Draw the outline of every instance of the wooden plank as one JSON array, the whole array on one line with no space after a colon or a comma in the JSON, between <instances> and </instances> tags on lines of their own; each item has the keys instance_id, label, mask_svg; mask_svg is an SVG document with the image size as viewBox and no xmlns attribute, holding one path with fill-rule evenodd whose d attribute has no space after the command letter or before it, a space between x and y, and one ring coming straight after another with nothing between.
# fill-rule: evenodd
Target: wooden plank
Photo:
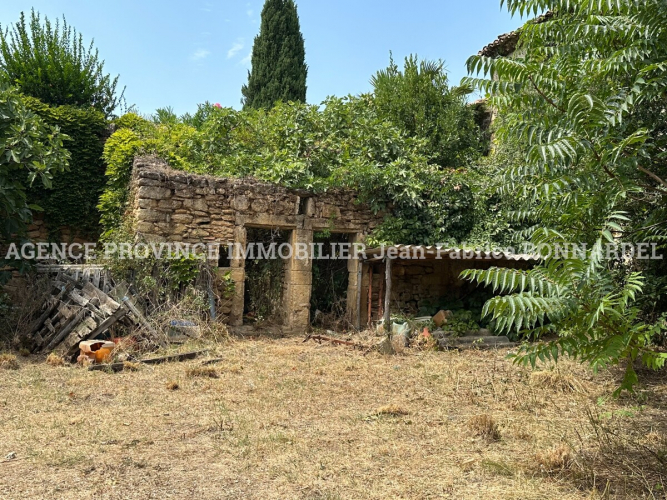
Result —
<instances>
[{"instance_id":1,"label":"wooden plank","mask_svg":"<svg viewBox=\"0 0 667 500\"><path fill-rule=\"evenodd\" d=\"M201 355L207 354L209 350L202 350L200 351L195 351L184 353L151 358L140 360L134 360L137 362L148 364L158 364L173 361L182 361L194 359ZM123 370L124 363L114 363L112 364L99 364L91 365L88 369L91 371L99 371L110 370L115 372Z\"/></svg>"},{"instance_id":2,"label":"wooden plank","mask_svg":"<svg viewBox=\"0 0 667 500\"><path fill-rule=\"evenodd\" d=\"M121 299L123 303L127 306L133 315L139 322L142 326L148 330L153 337L156 342L162 347L166 347L167 343L160 333L154 329L136 306L133 301L131 296L126 295Z\"/></svg>"},{"instance_id":3,"label":"wooden plank","mask_svg":"<svg viewBox=\"0 0 667 500\"><path fill-rule=\"evenodd\" d=\"M367 317L367 326L371 327L370 326L372 321L372 301L373 279L373 265L369 263L369 278L368 297L368 301L367 310L368 308Z\"/></svg>"},{"instance_id":4,"label":"wooden plank","mask_svg":"<svg viewBox=\"0 0 667 500\"><path fill-rule=\"evenodd\" d=\"M44 324L51 333L55 333L56 331L55 327L54 327L49 318L47 318L47 319L44 323Z\"/></svg>"},{"instance_id":5,"label":"wooden plank","mask_svg":"<svg viewBox=\"0 0 667 500\"><path fill-rule=\"evenodd\" d=\"M58 305L63 296L70 291L71 285L67 284L54 298L53 296L52 302L38 319L35 323L31 329L31 333L34 333L40 330L47 318L49 318Z\"/></svg>"},{"instance_id":6,"label":"wooden plank","mask_svg":"<svg viewBox=\"0 0 667 500\"><path fill-rule=\"evenodd\" d=\"M357 258L357 271L356 284L357 282L356 291L356 310L354 326L358 332L361 328L360 329L361 322L361 308L362 286L362 280L363 264L361 260Z\"/></svg>"},{"instance_id":7,"label":"wooden plank","mask_svg":"<svg viewBox=\"0 0 667 500\"><path fill-rule=\"evenodd\" d=\"M88 311L85 309L81 309L61 330L60 332L51 339L46 339L47 345L45 349L46 351L50 351L64 339L81 321L84 317Z\"/></svg>"},{"instance_id":8,"label":"wooden plank","mask_svg":"<svg viewBox=\"0 0 667 500\"><path fill-rule=\"evenodd\" d=\"M75 303L82 307L84 307L89 303L89 299L83 297L77 289L75 289L70 292L69 296L72 300Z\"/></svg>"},{"instance_id":9,"label":"wooden plank","mask_svg":"<svg viewBox=\"0 0 667 500\"><path fill-rule=\"evenodd\" d=\"M69 355L71 350L78 351L79 342L84 338L86 338L89 333L97 327L97 324L92 317L87 317L63 340L59 344L53 351L62 355Z\"/></svg>"},{"instance_id":10,"label":"wooden plank","mask_svg":"<svg viewBox=\"0 0 667 500\"><path fill-rule=\"evenodd\" d=\"M150 364L158 364L171 361L183 361L193 359L201 355L206 354L210 351L206 350L200 350L198 351L194 351L183 353L151 358L140 360L141 363Z\"/></svg>"},{"instance_id":11,"label":"wooden plank","mask_svg":"<svg viewBox=\"0 0 667 500\"><path fill-rule=\"evenodd\" d=\"M83 287L82 292L88 297L96 297L99 301L99 308L104 312L109 311L109 314L113 314L120 306L120 304L112 298L112 297L93 285L88 283Z\"/></svg>"},{"instance_id":12,"label":"wooden plank","mask_svg":"<svg viewBox=\"0 0 667 500\"><path fill-rule=\"evenodd\" d=\"M390 309L390 305L392 284L392 258L387 257L385 261L386 262L385 279L385 288L384 311L384 321L383 323L386 335L391 335Z\"/></svg>"},{"instance_id":13,"label":"wooden plank","mask_svg":"<svg viewBox=\"0 0 667 500\"><path fill-rule=\"evenodd\" d=\"M63 318L68 319L75 315L78 311L68 303L61 303L58 307L58 314Z\"/></svg>"}]
</instances>

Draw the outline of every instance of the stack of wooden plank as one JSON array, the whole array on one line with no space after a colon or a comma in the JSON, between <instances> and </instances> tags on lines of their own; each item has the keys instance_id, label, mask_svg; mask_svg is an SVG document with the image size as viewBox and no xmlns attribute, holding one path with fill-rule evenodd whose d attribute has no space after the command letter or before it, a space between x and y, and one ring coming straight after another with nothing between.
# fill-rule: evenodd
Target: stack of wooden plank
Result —
<instances>
[{"instance_id":1,"label":"stack of wooden plank","mask_svg":"<svg viewBox=\"0 0 667 500\"><path fill-rule=\"evenodd\" d=\"M44 306L44 310L32 326L27 344L33 352L54 352L66 358L76 358L80 341L99 338L107 333L110 328L123 322L130 326L137 324L142 325L160 345L165 342L147 321L123 283L113 288L110 279L104 270L88 268L85 273L76 266L72 267L61 266L57 268L42 270L44 272L58 272L53 282L54 293Z\"/></svg>"}]
</instances>

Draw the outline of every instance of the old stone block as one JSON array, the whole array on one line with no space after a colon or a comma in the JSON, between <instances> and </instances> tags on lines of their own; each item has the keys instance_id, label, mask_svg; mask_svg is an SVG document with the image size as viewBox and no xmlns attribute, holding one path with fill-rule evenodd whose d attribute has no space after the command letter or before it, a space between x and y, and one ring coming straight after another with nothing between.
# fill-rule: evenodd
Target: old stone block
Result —
<instances>
[{"instance_id":1,"label":"old stone block","mask_svg":"<svg viewBox=\"0 0 667 500\"><path fill-rule=\"evenodd\" d=\"M206 237L210 235L211 234L207 231L201 228L197 228L192 230L191 229L190 236L193 237Z\"/></svg>"},{"instance_id":2,"label":"old stone block","mask_svg":"<svg viewBox=\"0 0 667 500\"><path fill-rule=\"evenodd\" d=\"M137 212L137 216L139 220L147 222L159 222L166 221L167 218L165 213L161 212L151 209L139 209Z\"/></svg>"},{"instance_id":3,"label":"old stone block","mask_svg":"<svg viewBox=\"0 0 667 500\"><path fill-rule=\"evenodd\" d=\"M178 202L171 199L162 199L164 200L160 200L156 203L158 208L167 209L173 209L177 207Z\"/></svg>"},{"instance_id":4,"label":"old stone block","mask_svg":"<svg viewBox=\"0 0 667 500\"><path fill-rule=\"evenodd\" d=\"M236 209L236 210L243 211L247 210L249 208L250 204L247 197L243 195L239 195L234 198L234 199L232 203L232 207Z\"/></svg>"},{"instance_id":5,"label":"old stone block","mask_svg":"<svg viewBox=\"0 0 667 500\"><path fill-rule=\"evenodd\" d=\"M268 208L268 204L266 200L262 199L257 199L251 203L251 209L255 212L262 213L266 212Z\"/></svg>"},{"instance_id":6,"label":"old stone block","mask_svg":"<svg viewBox=\"0 0 667 500\"><path fill-rule=\"evenodd\" d=\"M138 186L158 186L158 187L163 185L163 182L159 180L147 178L139 178L137 182Z\"/></svg>"},{"instance_id":7,"label":"old stone block","mask_svg":"<svg viewBox=\"0 0 667 500\"><path fill-rule=\"evenodd\" d=\"M154 227L152 223L146 222L137 222L135 226L135 230L138 232L143 233L151 233L154 231Z\"/></svg>"},{"instance_id":8,"label":"old stone block","mask_svg":"<svg viewBox=\"0 0 667 500\"><path fill-rule=\"evenodd\" d=\"M165 188L150 186L140 186L137 194L139 199L144 198L160 200L171 196L171 190Z\"/></svg>"},{"instance_id":9,"label":"old stone block","mask_svg":"<svg viewBox=\"0 0 667 500\"><path fill-rule=\"evenodd\" d=\"M138 206L143 209L153 208L157 205L157 201L156 200L148 199L139 199L138 202Z\"/></svg>"}]
</instances>

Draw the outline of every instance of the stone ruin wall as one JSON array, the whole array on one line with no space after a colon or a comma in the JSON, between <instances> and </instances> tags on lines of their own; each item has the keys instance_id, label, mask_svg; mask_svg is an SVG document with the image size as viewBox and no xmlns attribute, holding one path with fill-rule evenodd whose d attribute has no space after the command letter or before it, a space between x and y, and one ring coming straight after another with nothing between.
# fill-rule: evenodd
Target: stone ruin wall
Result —
<instances>
[{"instance_id":1,"label":"stone ruin wall","mask_svg":"<svg viewBox=\"0 0 667 500\"><path fill-rule=\"evenodd\" d=\"M274 228L291 231L291 243L312 243L314 232L326 230L350 234L350 242L361 241L383 218L383 214L375 214L367 207L358 203L355 194L349 191L335 190L316 195L249 178L220 178L187 173L171 169L161 160L150 157L135 158L131 186L134 227L138 237L151 241L163 241L193 243L245 244L247 227ZM283 297L284 323L287 330L299 330L308 328L312 282L312 261L293 258L286 262ZM235 285L235 295L221 307L221 312L229 317L231 324L242 324L245 273L243 258L232 258L229 270ZM348 265L349 276L348 295L348 313L352 319L357 309L357 260L349 260Z\"/></svg>"}]
</instances>

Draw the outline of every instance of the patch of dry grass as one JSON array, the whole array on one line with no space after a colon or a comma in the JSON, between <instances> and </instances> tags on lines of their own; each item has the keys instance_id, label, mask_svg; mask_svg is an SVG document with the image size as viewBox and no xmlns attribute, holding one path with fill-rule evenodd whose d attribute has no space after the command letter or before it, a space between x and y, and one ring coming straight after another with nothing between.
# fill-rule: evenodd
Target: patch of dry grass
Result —
<instances>
[{"instance_id":1,"label":"patch of dry grass","mask_svg":"<svg viewBox=\"0 0 667 500\"><path fill-rule=\"evenodd\" d=\"M551 473L564 470L572 464L573 459L572 450L568 445L561 443L544 452L538 452L535 456L535 461L541 471Z\"/></svg>"},{"instance_id":2,"label":"patch of dry grass","mask_svg":"<svg viewBox=\"0 0 667 500\"><path fill-rule=\"evenodd\" d=\"M576 379L576 377L571 374L564 374L560 371L556 370L551 370L547 371L535 371L531 373L531 383L538 387L551 389L562 392L586 392L586 391L582 383Z\"/></svg>"},{"instance_id":3,"label":"patch of dry grass","mask_svg":"<svg viewBox=\"0 0 667 500\"><path fill-rule=\"evenodd\" d=\"M171 391L174 391L179 389L180 387L179 383L177 381L171 380L173 381L169 381L166 385L166 388Z\"/></svg>"},{"instance_id":4,"label":"patch of dry grass","mask_svg":"<svg viewBox=\"0 0 667 500\"><path fill-rule=\"evenodd\" d=\"M376 410L376 415L399 416L408 415L409 413L407 410L398 405L394 404L383 406Z\"/></svg>"},{"instance_id":5,"label":"patch of dry grass","mask_svg":"<svg viewBox=\"0 0 667 500\"><path fill-rule=\"evenodd\" d=\"M124 361L123 364L123 370L126 371L136 371L140 370L142 366L141 363L137 362L128 361Z\"/></svg>"},{"instance_id":6,"label":"patch of dry grass","mask_svg":"<svg viewBox=\"0 0 667 500\"><path fill-rule=\"evenodd\" d=\"M0 465L0 498L137 498L266 499L385 498L516 499L664 498L665 469L659 461L667 426L667 382L655 378L635 396L614 400L608 397L618 384L616 371L596 375L566 359L558 368L585 384L586 391L565 391L536 383L527 369L515 366L499 351L436 352L407 350L403 355L391 357L323 344L305 343L299 338L234 341L210 350L225 360L216 365L218 378L203 375L204 359L144 366L138 372L92 372L76 366L52 367L31 356L22 363L21 370L3 372L0 385L0 457L14 450L19 459ZM477 435L492 435L494 427L503 437L492 442Z\"/></svg>"},{"instance_id":7,"label":"patch of dry grass","mask_svg":"<svg viewBox=\"0 0 667 500\"><path fill-rule=\"evenodd\" d=\"M20 366L16 356L8 353L0 353L0 369L15 370L19 370Z\"/></svg>"},{"instance_id":8,"label":"patch of dry grass","mask_svg":"<svg viewBox=\"0 0 667 500\"><path fill-rule=\"evenodd\" d=\"M480 437L489 441L497 441L501 437L498 425L493 417L486 414L472 416L467 422L468 428L472 431L475 436Z\"/></svg>"},{"instance_id":9,"label":"patch of dry grass","mask_svg":"<svg viewBox=\"0 0 667 500\"><path fill-rule=\"evenodd\" d=\"M47 357L45 362L49 365L54 366L64 366L65 364L65 360L60 356L54 353L50 353Z\"/></svg>"},{"instance_id":10,"label":"patch of dry grass","mask_svg":"<svg viewBox=\"0 0 667 500\"><path fill-rule=\"evenodd\" d=\"M219 374L217 369L213 367L209 366L195 366L197 367L188 368L186 371L186 375L189 377L218 378L219 378Z\"/></svg>"}]
</instances>

